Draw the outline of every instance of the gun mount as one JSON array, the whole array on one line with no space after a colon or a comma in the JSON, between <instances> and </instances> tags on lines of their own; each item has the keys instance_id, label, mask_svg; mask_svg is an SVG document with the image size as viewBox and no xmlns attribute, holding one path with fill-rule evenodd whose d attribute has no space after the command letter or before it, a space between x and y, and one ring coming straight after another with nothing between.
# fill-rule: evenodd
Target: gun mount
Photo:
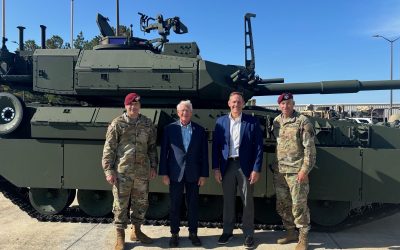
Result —
<instances>
[{"instance_id":1,"label":"gun mount","mask_svg":"<svg viewBox=\"0 0 400 250\"><path fill-rule=\"evenodd\" d=\"M148 33L152 30L157 30L161 38L150 40L150 43L158 43L154 46L161 52L165 43L170 41L167 38L170 33L171 27L176 34L184 34L188 32L188 28L181 22L179 17L167 18L165 21L163 15L159 14L156 18L151 18L144 14L139 12L140 18L140 30ZM158 21L155 23L149 25L149 21Z\"/></svg>"}]
</instances>

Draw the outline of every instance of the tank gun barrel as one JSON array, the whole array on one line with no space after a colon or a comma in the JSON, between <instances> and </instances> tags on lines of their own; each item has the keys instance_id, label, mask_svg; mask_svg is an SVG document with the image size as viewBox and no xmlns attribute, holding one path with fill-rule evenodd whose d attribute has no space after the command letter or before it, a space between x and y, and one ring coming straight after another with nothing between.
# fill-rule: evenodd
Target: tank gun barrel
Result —
<instances>
[{"instance_id":1,"label":"tank gun barrel","mask_svg":"<svg viewBox=\"0 0 400 250\"><path fill-rule=\"evenodd\" d=\"M278 83L284 83L284 78L273 78L269 79L264 79L260 80L260 83L263 84Z\"/></svg>"},{"instance_id":2,"label":"tank gun barrel","mask_svg":"<svg viewBox=\"0 0 400 250\"><path fill-rule=\"evenodd\" d=\"M255 90L254 96L275 95L281 94L283 92L290 92L294 94L324 94L347 93L355 93L360 91L375 90L396 89L400 89L400 80L387 80L369 81L347 80L340 80L338 81L323 81L319 82L299 83L271 84L259 84L256 91Z\"/></svg>"}]
</instances>

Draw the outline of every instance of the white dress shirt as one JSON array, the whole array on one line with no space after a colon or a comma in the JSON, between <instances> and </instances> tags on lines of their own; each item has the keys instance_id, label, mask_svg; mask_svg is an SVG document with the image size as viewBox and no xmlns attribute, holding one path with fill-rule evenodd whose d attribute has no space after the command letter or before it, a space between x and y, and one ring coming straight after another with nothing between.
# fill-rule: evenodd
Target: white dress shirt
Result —
<instances>
[{"instance_id":1,"label":"white dress shirt","mask_svg":"<svg viewBox=\"0 0 400 250\"><path fill-rule=\"evenodd\" d=\"M239 157L240 135L241 123L242 114L240 114L240 116L235 119L233 118L231 114L229 114L230 124L230 136L229 149L230 147L229 153L229 157Z\"/></svg>"}]
</instances>

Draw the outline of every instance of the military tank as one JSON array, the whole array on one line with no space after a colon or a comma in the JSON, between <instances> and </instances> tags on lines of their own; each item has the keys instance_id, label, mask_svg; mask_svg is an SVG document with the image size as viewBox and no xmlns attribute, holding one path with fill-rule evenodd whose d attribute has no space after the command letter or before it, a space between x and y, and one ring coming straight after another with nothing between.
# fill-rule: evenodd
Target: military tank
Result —
<instances>
[{"instance_id":1,"label":"military tank","mask_svg":"<svg viewBox=\"0 0 400 250\"><path fill-rule=\"evenodd\" d=\"M400 81L362 81L353 80L303 83L284 83L283 79L263 79L256 75L251 20L255 15L249 13L245 15L245 65L225 65L202 59L197 42L173 43L168 40L171 29L179 35L189 31L178 17L164 19L162 15L152 18L140 13L141 29L145 32L158 31L160 38L149 40L131 36L117 36L103 15L96 16L102 38L101 43L92 50L68 49L45 49L45 27L42 27L42 48L33 52L24 50L23 28L20 28L19 50L13 53L8 51L4 37L0 57L0 82L8 90L0 92L0 174L2 178L0 185L11 185L28 191L29 203L41 215L62 215L76 197L81 211L92 217L104 217L111 212L112 202L111 186L106 182L101 166L101 157L107 126L112 119L123 112L123 97L132 90L142 96L142 113L153 120L160 138L164 126L178 118L175 106L181 99L190 99L194 106L193 120L206 128L210 151L215 120L220 116L229 113L226 104L230 91L242 91L246 101L255 96L276 95L286 91L296 94L319 93L323 94L356 92L365 90L400 89ZM400 203L400 193L391 191L400 188L400 171L396 157L400 152L400 130L393 128L357 124L310 117L316 131L317 157L316 167L311 173L311 191L309 197L312 222L326 226L334 226L345 220L353 209L372 203ZM248 104L244 111L258 118L263 131L264 161L260 180L255 186L255 219L262 224L279 224L279 218L275 212L275 197L270 169L275 157L276 140L271 130L273 120L279 112ZM211 177L200 191L200 221L220 221L222 214L222 189ZM150 206L146 218L160 220L167 217L169 209L168 188L158 178L150 184Z\"/></svg>"}]
</instances>

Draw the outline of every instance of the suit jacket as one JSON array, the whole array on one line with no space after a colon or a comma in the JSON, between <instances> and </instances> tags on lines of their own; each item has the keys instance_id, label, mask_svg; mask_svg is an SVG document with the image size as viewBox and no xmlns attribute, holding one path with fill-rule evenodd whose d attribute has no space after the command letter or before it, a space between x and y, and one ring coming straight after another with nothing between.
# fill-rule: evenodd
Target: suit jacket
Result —
<instances>
[{"instance_id":1,"label":"suit jacket","mask_svg":"<svg viewBox=\"0 0 400 250\"><path fill-rule=\"evenodd\" d=\"M240 136L239 157L241 168L244 174L249 177L252 171L260 172L262 167L263 149L262 133L259 124L258 119L252 116L242 113ZM213 135L212 158L213 169L220 169L223 177L228 163L230 136L230 120L228 114L217 119L215 129Z\"/></svg>"},{"instance_id":2,"label":"suit jacket","mask_svg":"<svg viewBox=\"0 0 400 250\"><path fill-rule=\"evenodd\" d=\"M193 122L191 122L192 130L192 134L189 146L187 152L185 150L182 137L180 121L179 120L170 124L165 127L161 147L160 160L159 175L168 175L171 181L181 181L179 178L181 171L184 171L184 177L187 182L197 182L200 177L209 177L208 147L207 137L204 128Z\"/></svg>"}]
</instances>

